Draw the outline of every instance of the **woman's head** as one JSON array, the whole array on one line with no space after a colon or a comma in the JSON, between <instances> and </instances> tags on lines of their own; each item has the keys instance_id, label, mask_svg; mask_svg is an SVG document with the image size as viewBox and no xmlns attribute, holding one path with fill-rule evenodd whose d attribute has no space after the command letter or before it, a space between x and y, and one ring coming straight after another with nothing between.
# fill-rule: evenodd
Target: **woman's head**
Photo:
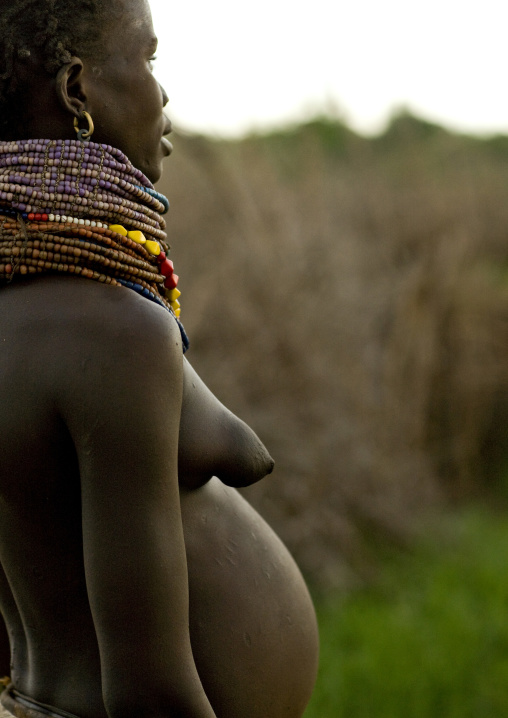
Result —
<instances>
[{"instance_id":1,"label":"woman's head","mask_svg":"<svg viewBox=\"0 0 508 718\"><path fill-rule=\"evenodd\" d=\"M161 139L170 129L170 124L161 111L168 99L152 74L151 63L156 45L148 0L0 0L0 139L22 139L32 137L55 139L71 139L76 137L72 121L85 109L92 116L95 126L94 141L110 144L119 148L154 182L160 177L162 160L171 147Z\"/></svg>"}]
</instances>

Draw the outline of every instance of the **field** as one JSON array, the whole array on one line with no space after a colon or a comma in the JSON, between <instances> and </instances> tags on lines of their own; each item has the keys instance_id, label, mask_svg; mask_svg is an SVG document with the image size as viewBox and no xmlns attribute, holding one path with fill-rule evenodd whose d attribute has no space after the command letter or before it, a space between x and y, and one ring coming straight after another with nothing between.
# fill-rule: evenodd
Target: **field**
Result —
<instances>
[{"instance_id":1,"label":"field","mask_svg":"<svg viewBox=\"0 0 508 718\"><path fill-rule=\"evenodd\" d=\"M168 221L172 255L181 278L183 320L192 340L189 359L220 399L256 429L275 457L276 469L272 477L249 490L247 495L289 545L309 579L321 586L347 588L368 583L377 564L380 545L411 543L434 511L490 492L501 501L506 500L508 391L508 138L498 137L483 140L457 135L408 115L400 115L380 138L361 138L337 120L325 118L267 135L229 142L179 133L161 187L172 203Z\"/></svg>"},{"instance_id":2,"label":"field","mask_svg":"<svg viewBox=\"0 0 508 718\"><path fill-rule=\"evenodd\" d=\"M174 262L181 277L183 320L192 339L189 359L220 399L255 428L277 461L274 475L245 493L279 533L299 562L316 595L322 638L321 673L306 718L492 718L508 715L508 516L508 137L475 138L458 135L403 113L396 117L383 135L368 139L357 135L337 119L323 118L266 135L230 142L179 133L161 188L170 198L169 232Z\"/></svg>"}]
</instances>

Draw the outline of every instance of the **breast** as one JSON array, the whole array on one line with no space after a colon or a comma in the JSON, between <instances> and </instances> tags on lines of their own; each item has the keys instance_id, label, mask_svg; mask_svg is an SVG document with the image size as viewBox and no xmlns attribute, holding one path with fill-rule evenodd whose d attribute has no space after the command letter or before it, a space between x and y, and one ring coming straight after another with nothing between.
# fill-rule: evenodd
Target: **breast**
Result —
<instances>
[{"instance_id":1,"label":"breast","mask_svg":"<svg viewBox=\"0 0 508 718\"><path fill-rule=\"evenodd\" d=\"M317 668L318 638L314 609L305 583L294 561L281 541L253 508L233 489L223 485L218 479L213 479L198 490L182 492L181 501L188 562L190 598L190 627L193 653L205 689L217 714L235 718L300 718L313 690Z\"/></svg>"}]
</instances>

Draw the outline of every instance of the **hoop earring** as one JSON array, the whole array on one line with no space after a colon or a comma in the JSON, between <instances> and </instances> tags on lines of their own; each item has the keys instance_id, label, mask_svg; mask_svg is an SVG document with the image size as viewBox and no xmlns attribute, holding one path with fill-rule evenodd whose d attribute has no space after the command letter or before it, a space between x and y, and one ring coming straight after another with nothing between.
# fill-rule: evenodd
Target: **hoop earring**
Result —
<instances>
[{"instance_id":1,"label":"hoop earring","mask_svg":"<svg viewBox=\"0 0 508 718\"><path fill-rule=\"evenodd\" d=\"M82 142L90 139L94 131L94 124L92 119L89 113L83 110L80 114L80 118L86 119L88 124L88 129L79 130L78 118L74 116L74 128L77 134L78 139Z\"/></svg>"}]
</instances>

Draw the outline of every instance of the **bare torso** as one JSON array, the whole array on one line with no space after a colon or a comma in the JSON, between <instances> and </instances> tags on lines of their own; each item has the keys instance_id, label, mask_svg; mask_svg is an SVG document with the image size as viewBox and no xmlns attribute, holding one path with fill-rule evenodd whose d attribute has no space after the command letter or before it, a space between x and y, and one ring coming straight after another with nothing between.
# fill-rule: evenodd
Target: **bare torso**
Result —
<instances>
[{"instance_id":1,"label":"bare torso","mask_svg":"<svg viewBox=\"0 0 508 718\"><path fill-rule=\"evenodd\" d=\"M84 510L87 500L83 493L81 465L85 459L75 448L75 432L99 433L102 427L65 423L60 406L72 406L79 388L73 376L86 376L90 357L82 346L100 354L101 348L93 347L94 328L101 324L103 307L108 323L117 312L132 314L131 342L136 342L138 323L147 312L147 301L126 290L107 287L85 280L47 278L0 291L0 497L0 601L12 645L12 680L21 693L84 718L106 718L96 626L90 606L90 569L83 543ZM180 506L169 518L181 517L187 557L192 651L201 682L217 715L232 718L296 718L301 715L314 684L317 659L316 621L307 589L292 558L274 533L233 487L249 484L271 470L271 461L256 436L211 395L186 362L180 432L179 461ZM132 585L131 659L141 692L150 682L150 659L140 660L144 615ZM125 551L133 551L128 531L125 535ZM105 348L104 372L112 371ZM151 355L146 355L146 371L150 372ZM169 627L174 607L167 606ZM162 641L151 650L163 650ZM116 396L105 396L110 405Z\"/></svg>"}]
</instances>

